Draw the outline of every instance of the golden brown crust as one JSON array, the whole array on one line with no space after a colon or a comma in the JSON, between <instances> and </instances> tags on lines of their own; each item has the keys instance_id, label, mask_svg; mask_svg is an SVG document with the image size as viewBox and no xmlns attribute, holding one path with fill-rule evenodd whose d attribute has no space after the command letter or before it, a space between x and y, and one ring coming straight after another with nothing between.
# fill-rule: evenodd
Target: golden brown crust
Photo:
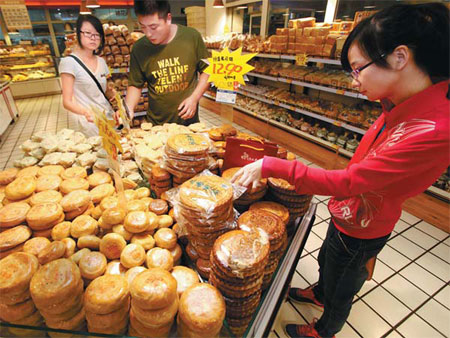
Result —
<instances>
[{"instance_id":1,"label":"golden brown crust","mask_svg":"<svg viewBox=\"0 0 450 338\"><path fill-rule=\"evenodd\" d=\"M157 247L151 249L147 252L146 263L146 264L149 269L152 268L161 268L168 271L171 271L173 267L174 261L172 256L170 252L166 249L165 249Z\"/></svg>"},{"instance_id":2,"label":"golden brown crust","mask_svg":"<svg viewBox=\"0 0 450 338\"><path fill-rule=\"evenodd\" d=\"M27 291L31 279L39 265L37 258L33 255L22 252L18 252L10 255L0 261L0 295L7 296L19 295Z\"/></svg>"},{"instance_id":3,"label":"golden brown crust","mask_svg":"<svg viewBox=\"0 0 450 338\"><path fill-rule=\"evenodd\" d=\"M246 212L242 214L238 219L238 225L241 230L251 231L257 228L261 229L266 232L269 237L269 241L272 243L281 240L286 230L286 227L281 218L274 214L268 211L261 209L254 209Z\"/></svg>"},{"instance_id":4,"label":"golden brown crust","mask_svg":"<svg viewBox=\"0 0 450 338\"><path fill-rule=\"evenodd\" d=\"M121 224L119 224L114 226L113 225L112 230L113 232L118 234L122 236L126 241L130 241L132 238L134 234L127 231L123 225Z\"/></svg>"},{"instance_id":5,"label":"golden brown crust","mask_svg":"<svg viewBox=\"0 0 450 338\"><path fill-rule=\"evenodd\" d=\"M168 337L173 323L171 323L165 326L159 327L150 328L145 326L144 323L140 322L136 317L133 311L134 310L130 310L130 318L129 335L137 337L147 337L160 338L164 338Z\"/></svg>"},{"instance_id":6,"label":"golden brown crust","mask_svg":"<svg viewBox=\"0 0 450 338\"><path fill-rule=\"evenodd\" d=\"M67 194L73 191L80 190L88 190L89 188L89 184L87 180L83 178L70 178L72 179L67 179L61 182L60 186L60 190L63 194Z\"/></svg>"},{"instance_id":7,"label":"golden brown crust","mask_svg":"<svg viewBox=\"0 0 450 338\"><path fill-rule=\"evenodd\" d=\"M287 224L289 220L289 211L287 208L280 204L275 202L265 201L260 201L262 202L257 202L251 205L249 209L250 210L256 210L258 209L267 211L271 212L281 218L284 223Z\"/></svg>"},{"instance_id":8,"label":"golden brown crust","mask_svg":"<svg viewBox=\"0 0 450 338\"><path fill-rule=\"evenodd\" d=\"M126 246L123 250L120 257L120 261L123 266L129 269L130 268L142 265L145 262L146 258L146 254L144 248L140 245L131 243Z\"/></svg>"},{"instance_id":9,"label":"golden brown crust","mask_svg":"<svg viewBox=\"0 0 450 338\"><path fill-rule=\"evenodd\" d=\"M53 321L46 318L46 325L51 328L57 329L68 330L74 330L78 328L83 325L84 325L85 321L85 311L83 307L82 307L80 312L77 314L72 318L66 321Z\"/></svg>"},{"instance_id":10,"label":"golden brown crust","mask_svg":"<svg viewBox=\"0 0 450 338\"><path fill-rule=\"evenodd\" d=\"M138 244L142 246L145 250L149 250L153 248L155 245L155 241L152 235L148 232L143 232L145 233L134 234L132 238L131 239L131 243Z\"/></svg>"},{"instance_id":11,"label":"golden brown crust","mask_svg":"<svg viewBox=\"0 0 450 338\"><path fill-rule=\"evenodd\" d=\"M36 186L36 180L34 176L21 176L23 177L18 177L12 182L7 185L5 189L5 194L6 198L12 201L21 200L27 198L35 192Z\"/></svg>"},{"instance_id":12,"label":"golden brown crust","mask_svg":"<svg viewBox=\"0 0 450 338\"><path fill-rule=\"evenodd\" d=\"M174 248L170 250L170 252L173 258L174 264L175 265L179 264L182 256L182 249L180 245L178 244L176 244Z\"/></svg>"},{"instance_id":13,"label":"golden brown crust","mask_svg":"<svg viewBox=\"0 0 450 338\"><path fill-rule=\"evenodd\" d=\"M35 237L30 239L24 243L23 251L32 255L37 256L49 243L50 245L50 241L48 238L42 237Z\"/></svg>"},{"instance_id":14,"label":"golden brown crust","mask_svg":"<svg viewBox=\"0 0 450 338\"><path fill-rule=\"evenodd\" d=\"M128 297L127 303L117 310L111 312L106 314L99 314L92 312L86 311L86 318L88 325L96 329L106 329L114 327L119 327L123 325L124 321L128 320L128 315L130 308L130 298ZM99 332L98 330L93 332Z\"/></svg>"},{"instance_id":15,"label":"golden brown crust","mask_svg":"<svg viewBox=\"0 0 450 338\"><path fill-rule=\"evenodd\" d=\"M63 166L59 165L49 165L39 168L39 169L37 173L38 176L51 175L56 175L61 176L65 170Z\"/></svg>"},{"instance_id":16,"label":"golden brown crust","mask_svg":"<svg viewBox=\"0 0 450 338\"><path fill-rule=\"evenodd\" d=\"M38 204L51 203L58 203L62 200L63 196L62 195L59 191L51 190L46 190L33 195L31 197L29 201L30 205L33 206Z\"/></svg>"},{"instance_id":17,"label":"golden brown crust","mask_svg":"<svg viewBox=\"0 0 450 338\"><path fill-rule=\"evenodd\" d=\"M9 227L13 227L22 223L26 220L26 216L30 209L29 204L21 202L15 202L17 203L12 203L0 208L0 227L8 228Z\"/></svg>"},{"instance_id":18,"label":"golden brown crust","mask_svg":"<svg viewBox=\"0 0 450 338\"><path fill-rule=\"evenodd\" d=\"M63 242L59 241L56 241L49 243L37 256L40 264L43 265L55 260L56 260L64 256L65 250L66 248Z\"/></svg>"},{"instance_id":19,"label":"golden brown crust","mask_svg":"<svg viewBox=\"0 0 450 338\"><path fill-rule=\"evenodd\" d=\"M91 190L90 192L92 200L92 202L96 204L101 202L105 197L111 196L115 193L115 189L113 185L108 183L104 184L98 185Z\"/></svg>"},{"instance_id":20,"label":"golden brown crust","mask_svg":"<svg viewBox=\"0 0 450 338\"><path fill-rule=\"evenodd\" d=\"M131 296L134 304L142 309L149 310L154 310L166 307L174 302L177 295L177 283L174 277L167 271L160 268L152 268L139 274L133 281L130 287Z\"/></svg>"},{"instance_id":21,"label":"golden brown crust","mask_svg":"<svg viewBox=\"0 0 450 338\"><path fill-rule=\"evenodd\" d=\"M47 229L60 219L63 212L61 205L54 203L46 203L44 204L39 204L32 207L27 214L26 220L31 229L36 230L42 230Z\"/></svg>"},{"instance_id":22,"label":"golden brown crust","mask_svg":"<svg viewBox=\"0 0 450 338\"><path fill-rule=\"evenodd\" d=\"M183 266L178 266L174 267L171 273L173 277L177 280L177 293L180 298L184 291L190 287L195 284L200 283L199 277L197 273L193 270L187 267Z\"/></svg>"},{"instance_id":23,"label":"golden brown crust","mask_svg":"<svg viewBox=\"0 0 450 338\"><path fill-rule=\"evenodd\" d=\"M100 203L100 208L104 211L107 209L114 208L118 206L118 198L115 196L111 196L104 198Z\"/></svg>"},{"instance_id":24,"label":"golden brown crust","mask_svg":"<svg viewBox=\"0 0 450 338\"><path fill-rule=\"evenodd\" d=\"M98 237L94 235L86 235L79 237L77 242L77 246L79 249L88 248L94 250L98 250L100 245L101 239Z\"/></svg>"},{"instance_id":25,"label":"golden brown crust","mask_svg":"<svg viewBox=\"0 0 450 338\"><path fill-rule=\"evenodd\" d=\"M126 230L132 233L138 233L145 232L147 229L150 223L150 221L148 213L143 211L131 211L133 212L129 212L125 218L124 222L124 226Z\"/></svg>"},{"instance_id":26,"label":"golden brown crust","mask_svg":"<svg viewBox=\"0 0 450 338\"><path fill-rule=\"evenodd\" d=\"M112 178L111 177L107 172L99 171L90 175L88 178L89 185L91 189L99 185L104 184L110 183L112 182Z\"/></svg>"},{"instance_id":27,"label":"golden brown crust","mask_svg":"<svg viewBox=\"0 0 450 338\"><path fill-rule=\"evenodd\" d=\"M120 255L122 251L125 247L126 246L126 242L123 237L117 234L113 233L109 233L104 236L101 241L99 246L100 252L102 252L107 258L111 260L120 258Z\"/></svg>"},{"instance_id":28,"label":"golden brown crust","mask_svg":"<svg viewBox=\"0 0 450 338\"><path fill-rule=\"evenodd\" d=\"M87 177L87 172L85 168L81 167L71 167L71 168L64 169L66 170L61 174L61 176L64 180L74 178L83 178Z\"/></svg>"},{"instance_id":29,"label":"golden brown crust","mask_svg":"<svg viewBox=\"0 0 450 338\"><path fill-rule=\"evenodd\" d=\"M15 180L16 177L18 172L19 172L19 169L15 168L9 168L2 171L0 171L0 185L7 185Z\"/></svg>"},{"instance_id":30,"label":"golden brown crust","mask_svg":"<svg viewBox=\"0 0 450 338\"><path fill-rule=\"evenodd\" d=\"M93 218L89 216L85 215L80 215L72 221L71 228L70 232L72 237L77 238L84 236L97 234L98 230L98 222Z\"/></svg>"},{"instance_id":31,"label":"golden brown crust","mask_svg":"<svg viewBox=\"0 0 450 338\"><path fill-rule=\"evenodd\" d=\"M145 325L151 327L155 327L164 326L169 324L173 322L175 316L178 310L179 304L179 300L177 295L174 301L166 307L160 309L152 310L145 310L136 305L134 300L131 301L131 308L139 321Z\"/></svg>"},{"instance_id":32,"label":"golden brown crust","mask_svg":"<svg viewBox=\"0 0 450 338\"><path fill-rule=\"evenodd\" d=\"M108 263L105 273L105 275L118 275L125 276L125 275L128 270L121 264L119 260L113 260Z\"/></svg>"},{"instance_id":33,"label":"golden brown crust","mask_svg":"<svg viewBox=\"0 0 450 338\"><path fill-rule=\"evenodd\" d=\"M57 175L44 175L37 178L36 183L36 192L40 192L48 190L58 190L62 181L61 177Z\"/></svg>"},{"instance_id":34,"label":"golden brown crust","mask_svg":"<svg viewBox=\"0 0 450 338\"><path fill-rule=\"evenodd\" d=\"M65 245L65 248L64 257L67 258L71 257L75 252L76 246L76 242L71 238L64 238L60 241Z\"/></svg>"},{"instance_id":35,"label":"golden brown crust","mask_svg":"<svg viewBox=\"0 0 450 338\"><path fill-rule=\"evenodd\" d=\"M157 230L155 234L154 233L154 238L157 246L166 249L171 250L176 247L177 241L177 236L175 232L172 229L168 228L162 228L158 230Z\"/></svg>"},{"instance_id":36,"label":"golden brown crust","mask_svg":"<svg viewBox=\"0 0 450 338\"><path fill-rule=\"evenodd\" d=\"M19 178L17 177L31 176L36 178L38 174L39 168L38 166L33 166L25 168L22 169L18 172L16 177Z\"/></svg>"},{"instance_id":37,"label":"golden brown crust","mask_svg":"<svg viewBox=\"0 0 450 338\"><path fill-rule=\"evenodd\" d=\"M41 266L31 279L30 290L32 296L35 303L42 302L46 304L58 303L62 300L74 295L74 291L78 288L81 281L80 272L78 266L70 260L62 258L51 262L43 266Z\"/></svg>"},{"instance_id":38,"label":"golden brown crust","mask_svg":"<svg viewBox=\"0 0 450 338\"><path fill-rule=\"evenodd\" d=\"M0 320L8 322L14 322L22 319L29 316L35 312L36 308L31 298L25 301L17 304L11 305L0 304Z\"/></svg>"},{"instance_id":39,"label":"golden brown crust","mask_svg":"<svg viewBox=\"0 0 450 338\"><path fill-rule=\"evenodd\" d=\"M143 266L137 266L130 269L125 273L125 277L126 277L129 284L130 286L136 276L147 269Z\"/></svg>"},{"instance_id":40,"label":"golden brown crust","mask_svg":"<svg viewBox=\"0 0 450 338\"><path fill-rule=\"evenodd\" d=\"M52 228L51 232L51 236L54 241L61 240L70 236L71 224L73 223L66 221L62 221L64 222L59 223Z\"/></svg>"},{"instance_id":41,"label":"golden brown crust","mask_svg":"<svg viewBox=\"0 0 450 338\"><path fill-rule=\"evenodd\" d=\"M32 232L29 227L23 225L19 225L4 231L0 233L0 252L3 252L12 249L25 242L31 237Z\"/></svg>"},{"instance_id":42,"label":"golden brown crust","mask_svg":"<svg viewBox=\"0 0 450 338\"><path fill-rule=\"evenodd\" d=\"M168 204L165 200L159 199L154 199L150 204L148 208L150 209L148 210L158 215L162 215L167 213L168 211Z\"/></svg>"},{"instance_id":43,"label":"golden brown crust","mask_svg":"<svg viewBox=\"0 0 450 338\"><path fill-rule=\"evenodd\" d=\"M132 201L128 201L127 204L126 208L128 212L135 211L147 211L148 208L144 202L140 200L130 200Z\"/></svg>"},{"instance_id":44,"label":"golden brown crust","mask_svg":"<svg viewBox=\"0 0 450 338\"><path fill-rule=\"evenodd\" d=\"M98 314L107 314L120 309L129 301L130 291L127 279L125 277L118 275L105 275L100 277L99 277L90 283L85 292L85 296L84 297L86 310Z\"/></svg>"},{"instance_id":45,"label":"golden brown crust","mask_svg":"<svg viewBox=\"0 0 450 338\"><path fill-rule=\"evenodd\" d=\"M88 191L84 190L77 190L71 192L62 198L61 203L60 203L64 211L67 212L85 210L91 201L91 197Z\"/></svg>"},{"instance_id":46,"label":"golden brown crust","mask_svg":"<svg viewBox=\"0 0 450 338\"><path fill-rule=\"evenodd\" d=\"M87 279L92 280L104 274L107 264L106 256L99 252L89 252L82 257L79 262L80 273L82 277Z\"/></svg>"},{"instance_id":47,"label":"golden brown crust","mask_svg":"<svg viewBox=\"0 0 450 338\"><path fill-rule=\"evenodd\" d=\"M195 332L210 332L214 334L220 331L225 315L226 308L224 299L218 290L214 286L204 283L196 284L185 290L180 300L179 313L180 320L191 330Z\"/></svg>"},{"instance_id":48,"label":"golden brown crust","mask_svg":"<svg viewBox=\"0 0 450 338\"><path fill-rule=\"evenodd\" d=\"M150 196L150 190L146 187L143 187L136 189L137 198L140 199L145 198Z\"/></svg>"}]
</instances>

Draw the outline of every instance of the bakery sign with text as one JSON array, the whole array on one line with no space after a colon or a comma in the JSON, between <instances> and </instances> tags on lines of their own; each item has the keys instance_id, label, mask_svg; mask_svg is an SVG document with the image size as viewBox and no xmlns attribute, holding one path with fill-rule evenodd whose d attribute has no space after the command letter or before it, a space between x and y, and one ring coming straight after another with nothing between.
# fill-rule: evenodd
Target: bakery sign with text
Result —
<instances>
[{"instance_id":1,"label":"bakery sign with text","mask_svg":"<svg viewBox=\"0 0 450 338\"><path fill-rule=\"evenodd\" d=\"M212 58L208 58L209 65L204 72L210 75L208 82L213 82L218 89L233 91L237 89L238 84L245 85L244 75L254 69L254 67L246 63L258 53L250 54L241 54L242 48L240 48L232 52L231 52L226 48L220 52L212 50Z\"/></svg>"}]
</instances>

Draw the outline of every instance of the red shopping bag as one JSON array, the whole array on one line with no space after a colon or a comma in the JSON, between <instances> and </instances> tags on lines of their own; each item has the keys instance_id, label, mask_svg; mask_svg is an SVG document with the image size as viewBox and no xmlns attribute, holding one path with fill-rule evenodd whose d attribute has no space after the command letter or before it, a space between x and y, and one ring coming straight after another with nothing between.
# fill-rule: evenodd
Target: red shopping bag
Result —
<instances>
[{"instance_id":1,"label":"red shopping bag","mask_svg":"<svg viewBox=\"0 0 450 338\"><path fill-rule=\"evenodd\" d=\"M223 167L222 170L234 167L242 167L266 156L276 156L278 149L277 144L270 142L253 139L247 139L247 140L234 137L228 137L226 140L226 147Z\"/></svg>"}]
</instances>

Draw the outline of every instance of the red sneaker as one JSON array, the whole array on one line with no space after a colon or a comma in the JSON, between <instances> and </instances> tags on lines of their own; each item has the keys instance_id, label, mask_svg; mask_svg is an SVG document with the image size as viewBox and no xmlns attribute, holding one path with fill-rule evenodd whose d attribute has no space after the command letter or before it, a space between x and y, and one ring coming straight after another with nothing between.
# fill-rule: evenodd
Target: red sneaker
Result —
<instances>
[{"instance_id":1,"label":"red sneaker","mask_svg":"<svg viewBox=\"0 0 450 338\"><path fill-rule=\"evenodd\" d=\"M291 324L286 325L285 330L288 336L294 338L322 338L318 333L315 328L315 324L317 320L318 319L314 319L312 323L303 325L299 325ZM335 338L334 336L331 338Z\"/></svg>"},{"instance_id":2,"label":"red sneaker","mask_svg":"<svg viewBox=\"0 0 450 338\"><path fill-rule=\"evenodd\" d=\"M313 291L313 286L309 287L305 289L295 288L290 288L288 295L291 300L302 303L308 303L316 306L322 309L323 309L324 305L316 299L315 295Z\"/></svg>"}]
</instances>

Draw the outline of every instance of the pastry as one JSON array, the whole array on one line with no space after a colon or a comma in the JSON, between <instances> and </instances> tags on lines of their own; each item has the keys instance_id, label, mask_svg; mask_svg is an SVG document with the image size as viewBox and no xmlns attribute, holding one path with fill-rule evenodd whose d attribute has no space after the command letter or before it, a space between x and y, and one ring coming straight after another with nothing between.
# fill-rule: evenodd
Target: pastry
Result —
<instances>
[{"instance_id":1,"label":"pastry","mask_svg":"<svg viewBox=\"0 0 450 338\"><path fill-rule=\"evenodd\" d=\"M112 181L112 179L110 175L106 172L102 171L98 171L90 175L88 178L89 185L91 189L99 185L104 184L111 183Z\"/></svg>"},{"instance_id":2,"label":"pastry","mask_svg":"<svg viewBox=\"0 0 450 338\"><path fill-rule=\"evenodd\" d=\"M128 296L128 301L120 308L116 310L106 314L98 314L94 312L86 311L86 318L88 323L89 331L92 332L105 333L109 330L113 331L115 329L117 333L124 327L126 327L128 323L128 315L130 307L130 301Z\"/></svg>"},{"instance_id":3,"label":"pastry","mask_svg":"<svg viewBox=\"0 0 450 338\"><path fill-rule=\"evenodd\" d=\"M17 177L14 181L8 184L5 189L5 196L10 200L14 201L23 199L28 198L31 194L35 192L36 186L36 180L34 176L20 176L22 177Z\"/></svg>"},{"instance_id":4,"label":"pastry","mask_svg":"<svg viewBox=\"0 0 450 338\"><path fill-rule=\"evenodd\" d=\"M98 250L100 245L101 239L98 237L94 235L84 235L80 237L79 237L77 242L77 246L79 249L88 248L94 250Z\"/></svg>"},{"instance_id":5,"label":"pastry","mask_svg":"<svg viewBox=\"0 0 450 338\"><path fill-rule=\"evenodd\" d=\"M35 312L36 308L31 298L25 301L17 304L11 305L0 304L0 320L12 323L22 319L29 316Z\"/></svg>"},{"instance_id":6,"label":"pastry","mask_svg":"<svg viewBox=\"0 0 450 338\"><path fill-rule=\"evenodd\" d=\"M37 174L38 176L38 177L46 175L54 175L61 176L64 171L65 170L63 166L59 165L47 165L49 166L44 166L39 169Z\"/></svg>"},{"instance_id":7,"label":"pastry","mask_svg":"<svg viewBox=\"0 0 450 338\"><path fill-rule=\"evenodd\" d=\"M254 209L246 212L241 215L238 220L238 225L241 230L252 231L257 228L265 231L269 238L271 245L271 250L273 244L275 244L281 240L286 230L285 224L280 217L268 211L261 209Z\"/></svg>"},{"instance_id":8,"label":"pastry","mask_svg":"<svg viewBox=\"0 0 450 338\"><path fill-rule=\"evenodd\" d=\"M91 216L97 220L102 216L103 211L100 206L101 205L96 205L98 206L95 206L91 213Z\"/></svg>"},{"instance_id":9,"label":"pastry","mask_svg":"<svg viewBox=\"0 0 450 338\"><path fill-rule=\"evenodd\" d=\"M62 181L62 179L57 175L41 175L36 181L36 192L39 192L47 190L58 190Z\"/></svg>"},{"instance_id":10,"label":"pastry","mask_svg":"<svg viewBox=\"0 0 450 338\"><path fill-rule=\"evenodd\" d=\"M81 215L74 219L71 225L71 236L75 238L78 238L82 236L91 235L95 235L98 231L98 222L93 218L89 216L85 215Z\"/></svg>"},{"instance_id":11,"label":"pastry","mask_svg":"<svg viewBox=\"0 0 450 338\"><path fill-rule=\"evenodd\" d=\"M121 235L126 241L130 241L132 238L134 234L127 231L123 225L121 224L119 224L112 227L112 232Z\"/></svg>"},{"instance_id":12,"label":"pastry","mask_svg":"<svg viewBox=\"0 0 450 338\"><path fill-rule=\"evenodd\" d=\"M179 314L179 320L191 330L205 336L215 336L220 332L225 315L226 309L225 302L221 294L214 286L204 283L200 283L192 286L186 290L185 290L180 299Z\"/></svg>"},{"instance_id":13,"label":"pastry","mask_svg":"<svg viewBox=\"0 0 450 338\"><path fill-rule=\"evenodd\" d=\"M135 315L133 310L131 308L130 313L130 324L128 333L130 336L143 337L149 337L168 338L173 322L170 322L169 324L162 326L151 327L145 326L145 324L138 320Z\"/></svg>"},{"instance_id":14,"label":"pastry","mask_svg":"<svg viewBox=\"0 0 450 338\"><path fill-rule=\"evenodd\" d=\"M184 291L193 285L200 283L199 277L197 273L193 270L187 267L183 266L175 266L171 272L172 276L176 279L177 283L177 292L179 297L181 297Z\"/></svg>"},{"instance_id":15,"label":"pastry","mask_svg":"<svg viewBox=\"0 0 450 338\"><path fill-rule=\"evenodd\" d=\"M173 218L169 215L162 215L158 216L158 228L168 228L172 226L173 222Z\"/></svg>"},{"instance_id":16,"label":"pastry","mask_svg":"<svg viewBox=\"0 0 450 338\"><path fill-rule=\"evenodd\" d=\"M71 224L71 222L65 221L60 223L59 223L52 228L51 232L51 236L54 241L61 240L70 236Z\"/></svg>"},{"instance_id":17,"label":"pastry","mask_svg":"<svg viewBox=\"0 0 450 338\"><path fill-rule=\"evenodd\" d=\"M115 189L113 185L108 183L109 184L102 184L98 185L90 191L92 202L96 204L101 202L105 197L111 196L115 193Z\"/></svg>"},{"instance_id":18,"label":"pastry","mask_svg":"<svg viewBox=\"0 0 450 338\"><path fill-rule=\"evenodd\" d=\"M131 239L131 243L140 245L145 249L143 250L148 250L152 249L155 245L155 241L151 233L145 232L144 233L134 234Z\"/></svg>"},{"instance_id":19,"label":"pastry","mask_svg":"<svg viewBox=\"0 0 450 338\"><path fill-rule=\"evenodd\" d=\"M77 190L71 192L62 198L61 203L60 203L64 211L67 212L85 210L85 209L89 204L91 201L91 197L88 191L84 190Z\"/></svg>"},{"instance_id":20,"label":"pastry","mask_svg":"<svg viewBox=\"0 0 450 338\"><path fill-rule=\"evenodd\" d=\"M53 321L46 318L46 325L51 328L63 330L80 330L85 324L85 311L83 307L82 307L80 312L70 319L66 321Z\"/></svg>"},{"instance_id":21,"label":"pastry","mask_svg":"<svg viewBox=\"0 0 450 338\"><path fill-rule=\"evenodd\" d=\"M115 233L109 233L104 236L101 240L100 244L99 249L107 258L111 260L120 258L120 254L125 247L126 246L126 242L123 237Z\"/></svg>"},{"instance_id":22,"label":"pastry","mask_svg":"<svg viewBox=\"0 0 450 338\"><path fill-rule=\"evenodd\" d=\"M75 250L77 245L75 241L71 238L63 238L61 241L65 246L64 258L68 258L72 256L75 252Z\"/></svg>"},{"instance_id":23,"label":"pastry","mask_svg":"<svg viewBox=\"0 0 450 338\"><path fill-rule=\"evenodd\" d=\"M83 303L81 297L76 297L80 299L79 300L76 304L65 311L60 313L55 314L53 313L49 313L42 309L40 311L41 315L48 321L50 322L50 325L62 321L67 321L71 319L77 315L81 310L83 306Z\"/></svg>"},{"instance_id":24,"label":"pastry","mask_svg":"<svg viewBox=\"0 0 450 338\"><path fill-rule=\"evenodd\" d=\"M63 214L63 209L60 204L54 203L47 203L43 204L39 204L32 207L31 208L26 217L26 220L31 229L36 230L43 230L55 225L61 221L61 217Z\"/></svg>"},{"instance_id":25,"label":"pastry","mask_svg":"<svg viewBox=\"0 0 450 338\"><path fill-rule=\"evenodd\" d=\"M130 286L136 276L142 272L147 270L148 269L143 266L136 266L131 268L125 273L125 277L126 277L129 284Z\"/></svg>"},{"instance_id":26,"label":"pastry","mask_svg":"<svg viewBox=\"0 0 450 338\"><path fill-rule=\"evenodd\" d=\"M178 310L179 304L179 300L177 295L173 302L166 307L158 309L150 310L141 309L132 298L131 305L131 309L135 315L137 320L145 326L150 327L158 327L165 326L173 322L175 316Z\"/></svg>"},{"instance_id":27,"label":"pastry","mask_svg":"<svg viewBox=\"0 0 450 338\"><path fill-rule=\"evenodd\" d=\"M73 191L78 190L88 190L89 188L89 184L87 180L83 178L79 178L77 177L75 178L67 179L61 182L60 186L60 190L63 194L67 194Z\"/></svg>"},{"instance_id":28,"label":"pastry","mask_svg":"<svg viewBox=\"0 0 450 338\"><path fill-rule=\"evenodd\" d=\"M108 263L105 273L105 275L120 275L125 276L125 274L127 271L127 269L121 264L119 260L113 260Z\"/></svg>"},{"instance_id":29,"label":"pastry","mask_svg":"<svg viewBox=\"0 0 450 338\"><path fill-rule=\"evenodd\" d=\"M65 169L65 170L61 175L61 177L65 180L75 178L86 178L87 176L87 172L85 168L81 167L70 167L72 168Z\"/></svg>"},{"instance_id":30,"label":"pastry","mask_svg":"<svg viewBox=\"0 0 450 338\"><path fill-rule=\"evenodd\" d=\"M25 290L19 293L15 294L0 294L0 303L2 304L9 305L7 306L18 304L23 302L31 298L30 292L28 288L25 288ZM10 276L9 274L8 279Z\"/></svg>"},{"instance_id":31,"label":"pastry","mask_svg":"<svg viewBox=\"0 0 450 338\"><path fill-rule=\"evenodd\" d=\"M118 206L118 198L114 196L110 196L103 199L100 204L101 209L104 211L107 209L113 208Z\"/></svg>"},{"instance_id":32,"label":"pastry","mask_svg":"<svg viewBox=\"0 0 450 338\"><path fill-rule=\"evenodd\" d=\"M29 227L23 225L19 225L4 231L0 233L0 252L3 252L13 248L27 241L31 236L32 232Z\"/></svg>"},{"instance_id":33,"label":"pastry","mask_svg":"<svg viewBox=\"0 0 450 338\"><path fill-rule=\"evenodd\" d=\"M16 178L27 176L31 176L35 178L37 177L39 169L39 167L35 166L29 166L31 167L24 168L20 170L17 174Z\"/></svg>"},{"instance_id":34,"label":"pastry","mask_svg":"<svg viewBox=\"0 0 450 338\"><path fill-rule=\"evenodd\" d=\"M81 249L73 254L73 255L68 258L74 262L74 263L78 264L82 257L86 254L90 252L91 252L91 250L87 248L83 248Z\"/></svg>"},{"instance_id":35,"label":"pastry","mask_svg":"<svg viewBox=\"0 0 450 338\"><path fill-rule=\"evenodd\" d=\"M96 278L87 288L84 297L86 310L97 314L105 314L122 309L126 303L127 305L130 295L130 288L127 280L124 276L116 275L107 275Z\"/></svg>"},{"instance_id":36,"label":"pastry","mask_svg":"<svg viewBox=\"0 0 450 338\"><path fill-rule=\"evenodd\" d=\"M22 223L26 220L26 216L30 209L29 204L21 202L17 202L15 203L11 203L0 208L0 227L5 228L13 227Z\"/></svg>"},{"instance_id":37,"label":"pastry","mask_svg":"<svg viewBox=\"0 0 450 338\"><path fill-rule=\"evenodd\" d=\"M127 204L126 208L128 212L135 211L147 211L148 209L148 208L144 202L140 200L130 200L132 201L128 201Z\"/></svg>"},{"instance_id":38,"label":"pastry","mask_svg":"<svg viewBox=\"0 0 450 338\"><path fill-rule=\"evenodd\" d=\"M195 261L197 270L201 276L205 279L209 279L209 278L211 271L211 265L210 261L204 258L202 258L208 256L210 250L208 249L205 256L203 256L201 251L199 247L197 245L197 250L199 253L200 258L199 258Z\"/></svg>"},{"instance_id":39,"label":"pastry","mask_svg":"<svg viewBox=\"0 0 450 338\"><path fill-rule=\"evenodd\" d=\"M40 251L37 257L39 261L40 264L43 265L55 260L56 260L64 256L65 250L66 248L63 242L59 241L55 241L50 243L41 251Z\"/></svg>"},{"instance_id":40,"label":"pastry","mask_svg":"<svg viewBox=\"0 0 450 338\"><path fill-rule=\"evenodd\" d=\"M149 189L145 187L141 187L141 188L136 189L137 198L140 199L151 196L150 195L150 191Z\"/></svg>"},{"instance_id":41,"label":"pastry","mask_svg":"<svg viewBox=\"0 0 450 338\"><path fill-rule=\"evenodd\" d=\"M50 243L49 239L48 239L44 237L35 237L28 240L24 243L23 250L25 252L33 255L36 256Z\"/></svg>"},{"instance_id":42,"label":"pastry","mask_svg":"<svg viewBox=\"0 0 450 338\"><path fill-rule=\"evenodd\" d=\"M275 202L265 201L260 201L262 202L257 202L251 205L249 209L250 210L260 209L265 210L274 214L281 218L284 223L287 224L289 220L289 211L287 208L280 204Z\"/></svg>"},{"instance_id":43,"label":"pastry","mask_svg":"<svg viewBox=\"0 0 450 338\"><path fill-rule=\"evenodd\" d=\"M33 206L38 204L53 203L58 203L62 200L63 196L62 195L59 191L51 190L47 190L32 195L29 201L30 205Z\"/></svg>"},{"instance_id":44,"label":"pastry","mask_svg":"<svg viewBox=\"0 0 450 338\"><path fill-rule=\"evenodd\" d=\"M176 246L177 242L177 236L175 232L172 229L168 228L160 228L154 235L155 242L158 247L170 250L174 248Z\"/></svg>"},{"instance_id":45,"label":"pastry","mask_svg":"<svg viewBox=\"0 0 450 338\"><path fill-rule=\"evenodd\" d=\"M63 259L58 259L40 267L31 279L30 288L31 296L39 309L39 303L49 305L63 301L72 298L76 291L80 287L81 281L79 270L75 263L70 260L62 258Z\"/></svg>"},{"instance_id":46,"label":"pastry","mask_svg":"<svg viewBox=\"0 0 450 338\"><path fill-rule=\"evenodd\" d=\"M179 265L181 261L182 254L182 250L180 245L178 244L176 244L175 247L170 250L170 252L173 258L174 264L174 266Z\"/></svg>"},{"instance_id":47,"label":"pastry","mask_svg":"<svg viewBox=\"0 0 450 338\"><path fill-rule=\"evenodd\" d=\"M19 295L28 292L29 282L37 270L39 265L37 258L31 254L22 252L18 252L10 255L0 261L0 303L6 304L3 300L8 298L12 299L14 295Z\"/></svg>"},{"instance_id":48,"label":"pastry","mask_svg":"<svg viewBox=\"0 0 450 338\"><path fill-rule=\"evenodd\" d=\"M174 277L167 271L160 268L153 268L142 272L138 275L136 277L131 284L130 289L133 304L141 309L148 310L155 310L167 307L174 302L177 297L177 283Z\"/></svg>"},{"instance_id":49,"label":"pastry","mask_svg":"<svg viewBox=\"0 0 450 338\"><path fill-rule=\"evenodd\" d=\"M157 247L154 247L147 252L146 264L149 269L152 268L161 268L168 271L171 271L173 267L173 262L174 264L173 258L170 252L166 249L161 248Z\"/></svg>"},{"instance_id":50,"label":"pastry","mask_svg":"<svg viewBox=\"0 0 450 338\"><path fill-rule=\"evenodd\" d=\"M141 245L132 243L126 246L121 253L120 260L121 264L128 269L133 267L142 265L145 262L146 258L146 254L144 249Z\"/></svg>"},{"instance_id":51,"label":"pastry","mask_svg":"<svg viewBox=\"0 0 450 338\"><path fill-rule=\"evenodd\" d=\"M82 277L91 280L93 280L100 276L104 274L107 265L107 261L105 255L100 252L94 252L96 251L87 253L80 259L79 264L80 272Z\"/></svg>"},{"instance_id":52,"label":"pastry","mask_svg":"<svg viewBox=\"0 0 450 338\"><path fill-rule=\"evenodd\" d=\"M124 226L126 230L132 233L138 233L145 232L149 226L150 222L149 215L147 212L141 211L133 211L129 213L128 213L124 221Z\"/></svg>"},{"instance_id":53,"label":"pastry","mask_svg":"<svg viewBox=\"0 0 450 338\"><path fill-rule=\"evenodd\" d=\"M15 168L9 168L2 171L0 171L0 185L7 185L15 180L16 177L18 172L19 172L19 169Z\"/></svg>"}]
</instances>

